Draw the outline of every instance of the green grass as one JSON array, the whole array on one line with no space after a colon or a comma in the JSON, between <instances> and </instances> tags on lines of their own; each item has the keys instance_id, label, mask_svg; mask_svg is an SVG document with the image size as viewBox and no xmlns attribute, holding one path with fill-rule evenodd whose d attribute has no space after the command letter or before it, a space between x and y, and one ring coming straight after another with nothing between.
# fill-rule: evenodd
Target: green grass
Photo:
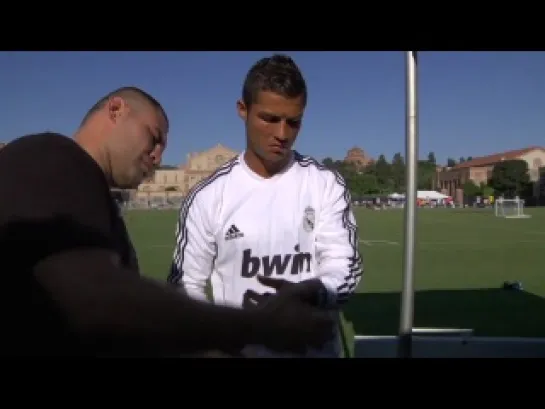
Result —
<instances>
[{"instance_id":1,"label":"green grass","mask_svg":"<svg viewBox=\"0 0 545 409\"><path fill-rule=\"evenodd\" d=\"M450 327L475 329L475 335L492 336L504 336L545 337L545 209L526 209L531 219L504 219L493 217L493 211L438 209L418 209L415 279L415 312L414 323L416 327ZM357 209L356 214L360 228L361 249L365 264L365 273L357 292L343 312L355 333L365 335L392 335L398 332L403 263L403 212L398 210L380 211ZM177 211L129 211L126 216L128 227L135 244L144 275L162 280L166 279L172 255ZM507 291L500 288L506 280L522 281L524 291Z\"/></svg>"}]
</instances>

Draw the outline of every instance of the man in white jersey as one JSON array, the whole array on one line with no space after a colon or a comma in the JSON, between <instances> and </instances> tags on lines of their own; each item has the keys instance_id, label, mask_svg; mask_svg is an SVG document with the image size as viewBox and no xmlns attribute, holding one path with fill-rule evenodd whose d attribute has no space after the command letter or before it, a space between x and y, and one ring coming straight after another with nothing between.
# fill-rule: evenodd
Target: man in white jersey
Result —
<instances>
[{"instance_id":1,"label":"man in white jersey","mask_svg":"<svg viewBox=\"0 0 545 409\"><path fill-rule=\"evenodd\" d=\"M258 61L248 72L243 86L242 99L237 102L238 113L245 123L247 144L245 151L219 168L214 174L197 184L189 193L181 207L176 234L176 246L169 281L196 298L205 299L208 278L211 283L213 302L247 308L251 308L268 296L297 297L329 309L338 317L338 309L356 289L362 275L362 263L358 248L357 225L350 206L350 195L341 176L326 168L318 162L291 149L299 133L307 100L306 82L296 64L287 56L275 55ZM341 351L338 326L331 342L319 349L310 348L302 354L309 357L338 357ZM248 346L243 353L248 356L280 356L258 346Z\"/></svg>"}]
</instances>

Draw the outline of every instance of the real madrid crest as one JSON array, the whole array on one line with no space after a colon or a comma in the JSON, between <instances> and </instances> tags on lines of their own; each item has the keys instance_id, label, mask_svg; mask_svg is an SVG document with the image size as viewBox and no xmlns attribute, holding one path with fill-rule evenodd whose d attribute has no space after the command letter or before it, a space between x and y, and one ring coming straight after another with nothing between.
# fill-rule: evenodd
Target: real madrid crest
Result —
<instances>
[{"instance_id":1,"label":"real madrid crest","mask_svg":"<svg viewBox=\"0 0 545 409\"><path fill-rule=\"evenodd\" d=\"M312 207L308 206L307 206L304 211L303 220L303 228L306 232L310 232L314 229L315 225L315 211Z\"/></svg>"}]
</instances>

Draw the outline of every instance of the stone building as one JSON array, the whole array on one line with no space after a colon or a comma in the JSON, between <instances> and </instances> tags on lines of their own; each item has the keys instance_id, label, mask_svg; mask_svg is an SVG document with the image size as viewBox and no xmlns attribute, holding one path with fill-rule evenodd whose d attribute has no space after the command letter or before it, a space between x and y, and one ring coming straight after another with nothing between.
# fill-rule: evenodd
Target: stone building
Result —
<instances>
[{"instance_id":1,"label":"stone building","mask_svg":"<svg viewBox=\"0 0 545 409\"><path fill-rule=\"evenodd\" d=\"M347 154L343 161L354 164L357 168L362 168L374 162L373 158L366 154L365 151L358 147L355 147L348 150Z\"/></svg>"},{"instance_id":2,"label":"stone building","mask_svg":"<svg viewBox=\"0 0 545 409\"><path fill-rule=\"evenodd\" d=\"M470 180L476 184L487 183L491 176L494 166L501 161L519 159L525 160L528 164L530 180L533 182L538 182L540 175L540 170L545 164L545 149L541 147L533 146L526 148L498 153L482 157L474 158L468 161L460 163L453 167L437 169L434 179L434 188L457 199L463 195L463 185ZM538 183L536 183L536 194L538 189Z\"/></svg>"},{"instance_id":3,"label":"stone building","mask_svg":"<svg viewBox=\"0 0 545 409\"><path fill-rule=\"evenodd\" d=\"M186 163L181 165L176 168L168 169L164 168L156 170L152 176L141 184L133 195L139 198L153 199L154 198L179 198L185 196L190 189L197 183L211 174L220 166L237 155L237 152L220 144L218 144L208 150L188 154Z\"/></svg>"}]
</instances>

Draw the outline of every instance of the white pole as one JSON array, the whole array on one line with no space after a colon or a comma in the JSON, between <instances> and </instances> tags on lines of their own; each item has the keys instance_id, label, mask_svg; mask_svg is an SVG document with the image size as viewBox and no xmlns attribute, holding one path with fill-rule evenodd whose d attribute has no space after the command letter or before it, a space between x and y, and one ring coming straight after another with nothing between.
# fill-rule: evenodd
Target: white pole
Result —
<instances>
[{"instance_id":1,"label":"white pole","mask_svg":"<svg viewBox=\"0 0 545 409\"><path fill-rule=\"evenodd\" d=\"M406 51L406 58L406 176L406 192L405 215L403 277L403 284L401 300L399 344L398 356L402 358L410 358L412 354L412 341L414 298L415 231L416 219L417 183L418 147L417 66L417 51Z\"/></svg>"}]
</instances>

